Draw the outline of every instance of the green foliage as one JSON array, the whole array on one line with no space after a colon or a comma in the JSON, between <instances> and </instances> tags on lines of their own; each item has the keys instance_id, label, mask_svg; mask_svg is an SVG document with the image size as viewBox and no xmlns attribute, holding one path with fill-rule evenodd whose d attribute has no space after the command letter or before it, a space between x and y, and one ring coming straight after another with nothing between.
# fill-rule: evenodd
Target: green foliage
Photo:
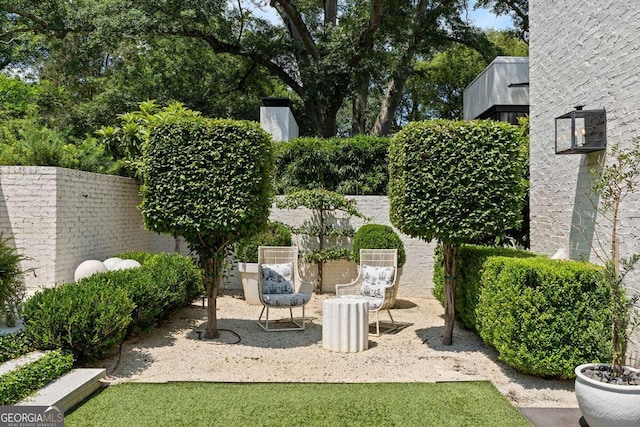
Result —
<instances>
[{"instance_id":1,"label":"green foliage","mask_svg":"<svg viewBox=\"0 0 640 427\"><path fill-rule=\"evenodd\" d=\"M23 320L28 339L39 349L61 349L71 351L76 359L81 361L97 359L120 344L124 338L128 326L131 320L131 314L135 306L125 290L114 286L106 286L98 281L89 280L80 284L64 284L55 288L44 289L25 301L23 311Z\"/></svg>"},{"instance_id":2,"label":"green foliage","mask_svg":"<svg viewBox=\"0 0 640 427\"><path fill-rule=\"evenodd\" d=\"M484 266L488 259L495 257L529 258L537 256L530 252L508 248L471 245L464 245L459 248L456 261L455 311L456 318L460 320L465 327L474 331L478 330L476 310L483 287L482 277ZM433 295L444 305L444 288L445 284L444 261L441 246L437 246L435 253L433 279L434 283Z\"/></svg>"},{"instance_id":3,"label":"green foliage","mask_svg":"<svg viewBox=\"0 0 640 427\"><path fill-rule=\"evenodd\" d=\"M8 327L14 326L16 318L20 312L20 304L24 298L25 290L19 263L24 259L15 249L8 244L8 239L3 239L0 233L0 320L3 316Z\"/></svg>"},{"instance_id":4,"label":"green foliage","mask_svg":"<svg viewBox=\"0 0 640 427\"><path fill-rule=\"evenodd\" d=\"M149 254L140 268L111 271L90 276L81 280L78 284L83 286L88 283L98 287L113 287L124 290L134 305L126 337L137 335L147 332L177 309L189 304L197 297L202 295L202 284L201 271L191 259L177 254L166 254Z\"/></svg>"},{"instance_id":5,"label":"green foliage","mask_svg":"<svg viewBox=\"0 0 640 427\"><path fill-rule=\"evenodd\" d=\"M357 230L354 235L352 247L352 256L357 264L360 260L360 249L398 249L398 267L402 267L406 261L406 255L403 242L398 234L389 225L373 224L365 224Z\"/></svg>"},{"instance_id":6,"label":"green foliage","mask_svg":"<svg viewBox=\"0 0 640 427\"><path fill-rule=\"evenodd\" d=\"M61 132L39 124L37 120L31 117L24 119L16 119L10 120L0 125L0 165L43 166L55 166L92 172L107 173L115 171L117 166L101 144L95 138L87 138L78 144L70 143L67 136Z\"/></svg>"},{"instance_id":7,"label":"green foliage","mask_svg":"<svg viewBox=\"0 0 640 427\"><path fill-rule=\"evenodd\" d=\"M0 405L11 405L26 397L72 369L73 365L73 355L64 352L60 350L54 350L47 353L40 359L36 361L20 367L1 376L0 377Z\"/></svg>"},{"instance_id":8,"label":"green foliage","mask_svg":"<svg viewBox=\"0 0 640 427\"><path fill-rule=\"evenodd\" d=\"M189 304L202 293L202 272L191 259L177 254L149 254L129 252L125 258L142 260L140 268L112 271L87 277L74 284L67 284L38 293L26 301L24 317L27 336L34 344L36 348L49 349L60 347L72 351L78 360L97 359L122 342L125 338L148 331L177 309Z\"/></svg>"},{"instance_id":9,"label":"green foliage","mask_svg":"<svg viewBox=\"0 0 640 427\"><path fill-rule=\"evenodd\" d=\"M354 200L350 200L338 193L321 189L303 190L288 194L275 202L280 209L293 209L304 207L312 211L312 217L301 226L292 231L296 234L305 235L314 240L315 247L303 254L305 260L318 264L318 282L316 286L317 293L322 291L322 271L324 263L331 260L344 259L351 259L351 251L337 242L354 235L354 230L349 227L342 226L336 217L336 213L342 213L347 220L352 217L367 219L357 208ZM335 244L325 247L330 237Z\"/></svg>"},{"instance_id":10,"label":"green foliage","mask_svg":"<svg viewBox=\"0 0 640 427\"><path fill-rule=\"evenodd\" d=\"M164 319L175 310L191 303L203 294L202 271L192 259L178 254L163 254L154 255L143 264L142 270L147 270L153 282L161 283L165 289L166 298L163 302L162 313L159 319Z\"/></svg>"},{"instance_id":11,"label":"green foliage","mask_svg":"<svg viewBox=\"0 0 640 427\"><path fill-rule=\"evenodd\" d=\"M23 330L19 330L10 334L0 334L0 363L3 363L7 361L23 355L33 350L33 346Z\"/></svg>"},{"instance_id":12,"label":"green foliage","mask_svg":"<svg viewBox=\"0 0 640 427\"><path fill-rule=\"evenodd\" d=\"M151 252L143 251L130 251L121 253L116 256L117 258L126 259L131 259L137 261L142 265L143 265L151 258L155 257L157 254Z\"/></svg>"},{"instance_id":13,"label":"green foliage","mask_svg":"<svg viewBox=\"0 0 640 427\"><path fill-rule=\"evenodd\" d=\"M602 284L602 268L591 264L538 258L526 259L495 257L485 261L482 279L482 289L476 312L479 332L484 341L497 349L501 360L522 372L539 376L567 378L574 377L574 367L582 363L603 362L611 357L611 333L609 303L610 293L608 287Z\"/></svg>"},{"instance_id":14,"label":"green foliage","mask_svg":"<svg viewBox=\"0 0 640 427\"><path fill-rule=\"evenodd\" d=\"M141 206L146 227L152 231L184 236L187 241L201 256L219 249L219 241L226 246L243 237L254 234L265 226L271 204L271 174L273 163L270 138L256 123L227 120L209 120L197 117L192 117L155 127L144 155L145 182L142 188L143 202Z\"/></svg>"},{"instance_id":15,"label":"green foliage","mask_svg":"<svg viewBox=\"0 0 640 427\"><path fill-rule=\"evenodd\" d=\"M388 154L389 138L358 136L350 138L301 138L276 144L275 151L276 191L281 194L307 189L315 189L319 188L344 194L361 195L386 195L388 180Z\"/></svg>"},{"instance_id":16,"label":"green foliage","mask_svg":"<svg viewBox=\"0 0 640 427\"><path fill-rule=\"evenodd\" d=\"M640 254L634 254L627 258L619 258L619 237L618 232L620 207L626 197L636 192L640 181L640 138L634 138L629 150L622 150L619 143L614 144L610 151L612 161L600 168L592 171L596 179L591 188L591 192L596 195L600 205L594 206L595 210L605 219L610 222L610 253L604 257L605 263L605 270L604 281L610 290L611 298L610 302L613 352L612 364L614 376L618 377L622 375L627 349L629 331L638 325L639 319L635 304L639 299L640 295L636 294L629 298L624 285L624 280L627 274L632 271L635 265L640 259Z\"/></svg>"},{"instance_id":17,"label":"green foliage","mask_svg":"<svg viewBox=\"0 0 640 427\"><path fill-rule=\"evenodd\" d=\"M291 235L291 231L283 223L270 221L267 225L266 229L253 236L246 237L237 242L235 250L235 257L238 262L254 263L258 263L258 246L291 246L292 242Z\"/></svg>"},{"instance_id":18,"label":"green foliage","mask_svg":"<svg viewBox=\"0 0 640 427\"><path fill-rule=\"evenodd\" d=\"M507 229L517 226L521 220L521 211L526 183L523 176L521 147L517 127L504 123L489 121L458 122L435 120L428 122L415 122L408 125L393 138L390 149L390 217L392 224L405 234L429 240L436 238L449 243L458 244L489 235L501 236Z\"/></svg>"},{"instance_id":19,"label":"green foliage","mask_svg":"<svg viewBox=\"0 0 640 427\"><path fill-rule=\"evenodd\" d=\"M142 156L142 150L154 128L160 125L173 123L180 120L200 116L199 112L187 109L182 104L175 102L170 104L166 107L162 108L153 101L140 102L138 110L119 115L121 122L121 127L106 126L100 129L95 133L109 149L116 158L124 159L125 166L136 178L142 178L143 169Z\"/></svg>"}]
</instances>

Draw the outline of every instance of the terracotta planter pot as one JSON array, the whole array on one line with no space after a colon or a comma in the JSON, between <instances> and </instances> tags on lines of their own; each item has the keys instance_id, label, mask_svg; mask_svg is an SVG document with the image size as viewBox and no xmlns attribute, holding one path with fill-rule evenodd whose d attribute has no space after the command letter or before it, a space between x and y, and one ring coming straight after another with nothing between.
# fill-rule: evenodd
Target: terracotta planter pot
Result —
<instances>
[{"instance_id":1,"label":"terracotta planter pot","mask_svg":"<svg viewBox=\"0 0 640 427\"><path fill-rule=\"evenodd\" d=\"M640 427L640 386L626 385L617 385L605 383L591 379L584 375L582 371L588 368L598 366L598 364L583 364L575 368L576 379L575 384L575 391L579 406L585 420L590 427ZM637 373L638 369L625 368Z\"/></svg>"}]
</instances>

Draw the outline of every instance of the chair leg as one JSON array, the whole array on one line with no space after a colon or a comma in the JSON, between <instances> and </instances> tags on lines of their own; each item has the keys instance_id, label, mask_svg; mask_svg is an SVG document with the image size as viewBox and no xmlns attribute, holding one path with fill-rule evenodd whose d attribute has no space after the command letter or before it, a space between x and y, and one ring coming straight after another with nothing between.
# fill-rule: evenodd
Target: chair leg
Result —
<instances>
[{"instance_id":1,"label":"chair leg","mask_svg":"<svg viewBox=\"0 0 640 427\"><path fill-rule=\"evenodd\" d=\"M302 306L302 323L299 323L293 319L292 307L289 307L290 311L290 322L297 327L287 328L278 328L274 329L269 327L269 306L264 305L258 320L258 325L266 331L288 331L305 330L306 324L305 312L305 308L306 307ZM264 315L266 310L266 316L264 321L262 321L263 313Z\"/></svg>"},{"instance_id":2,"label":"chair leg","mask_svg":"<svg viewBox=\"0 0 640 427\"><path fill-rule=\"evenodd\" d=\"M397 330L397 325L394 320L389 309L386 309L387 313L388 313L391 320L392 325L394 326L388 330L384 332L388 333ZM381 336L380 330L379 311L376 311L376 334L373 336Z\"/></svg>"}]
</instances>

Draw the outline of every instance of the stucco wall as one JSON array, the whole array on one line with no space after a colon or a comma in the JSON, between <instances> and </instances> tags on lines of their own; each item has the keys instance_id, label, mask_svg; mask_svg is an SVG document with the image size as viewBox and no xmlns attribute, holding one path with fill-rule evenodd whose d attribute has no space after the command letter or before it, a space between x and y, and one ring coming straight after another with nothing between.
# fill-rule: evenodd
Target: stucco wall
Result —
<instances>
[{"instance_id":1,"label":"stucco wall","mask_svg":"<svg viewBox=\"0 0 640 427\"><path fill-rule=\"evenodd\" d=\"M599 161L612 161L605 153L554 155L554 118L570 111L577 105L585 105L584 110L606 108L608 147L617 142L627 148L633 139L640 135L640 10L634 2L602 1L588 0L578 3L566 0L532 2L530 6L530 37L531 191L531 243L533 251L552 255L557 249L565 249L573 259L583 259L600 262L588 241L600 239L603 244L602 253L606 253L608 238L607 221L596 213L588 194L588 190L594 178L591 170L598 167ZM640 195L629 196L621 208L620 229L621 257L640 252ZM628 287L633 292L640 291L640 278L636 273L628 277ZM634 339L638 342L638 330ZM639 351L636 343L634 351Z\"/></svg>"},{"instance_id":2,"label":"stucco wall","mask_svg":"<svg viewBox=\"0 0 640 427\"><path fill-rule=\"evenodd\" d=\"M138 193L139 185L132 179L52 167L0 167L0 230L27 260L20 265L24 269L34 269L25 276L25 282L29 290L35 290L41 285L47 286L73 280L73 274L78 264L87 259L104 259L124 251L134 250L163 251L173 252L174 248L174 239L145 231L142 224L142 214L135 208L141 201Z\"/></svg>"}]
</instances>

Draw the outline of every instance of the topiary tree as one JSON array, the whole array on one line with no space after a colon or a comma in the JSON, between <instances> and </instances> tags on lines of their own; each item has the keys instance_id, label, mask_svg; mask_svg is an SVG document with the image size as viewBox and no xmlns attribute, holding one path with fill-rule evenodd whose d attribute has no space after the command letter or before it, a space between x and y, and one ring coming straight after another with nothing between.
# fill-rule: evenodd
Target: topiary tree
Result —
<instances>
[{"instance_id":1,"label":"topiary tree","mask_svg":"<svg viewBox=\"0 0 640 427\"><path fill-rule=\"evenodd\" d=\"M477 121L469 122L436 120L432 121L410 123L393 138L390 148L390 220L403 233L430 241L437 238L442 244L445 268L445 324L443 344L450 345L452 341L454 314L454 294L456 274L456 258L459 245L489 235L499 236L506 230L518 226L525 188L524 171L522 167L522 153L518 128L506 123L490 121Z\"/></svg>"},{"instance_id":2,"label":"topiary tree","mask_svg":"<svg viewBox=\"0 0 640 427\"><path fill-rule=\"evenodd\" d=\"M366 218L356 207L354 200L350 200L338 193L325 190L316 189L314 190L303 190L289 194L277 202L277 207L285 209L295 209L301 207L305 207L311 210L313 217L302 226L292 229L292 233L307 235L318 241L316 249L306 252L304 256L306 261L314 263L318 266L318 280L316 284L316 293L322 293L323 266L327 261L339 259L349 259L351 250L337 246L325 246L326 240L330 238L351 237L354 233L353 228L330 223L330 217L337 212L343 212L349 217Z\"/></svg>"},{"instance_id":3,"label":"topiary tree","mask_svg":"<svg viewBox=\"0 0 640 427\"><path fill-rule=\"evenodd\" d=\"M256 123L230 120L209 119L193 116L179 118L170 123L154 127L143 153L144 184L142 188L143 201L141 205L145 226L152 231L183 236L192 250L199 255L200 264L204 272L204 282L208 306L208 321L204 337L218 338L216 311L216 300L220 288L225 254L232 244L243 237L254 234L266 226L272 198L271 191L271 175L273 167L272 143L270 137Z\"/></svg>"}]
</instances>

